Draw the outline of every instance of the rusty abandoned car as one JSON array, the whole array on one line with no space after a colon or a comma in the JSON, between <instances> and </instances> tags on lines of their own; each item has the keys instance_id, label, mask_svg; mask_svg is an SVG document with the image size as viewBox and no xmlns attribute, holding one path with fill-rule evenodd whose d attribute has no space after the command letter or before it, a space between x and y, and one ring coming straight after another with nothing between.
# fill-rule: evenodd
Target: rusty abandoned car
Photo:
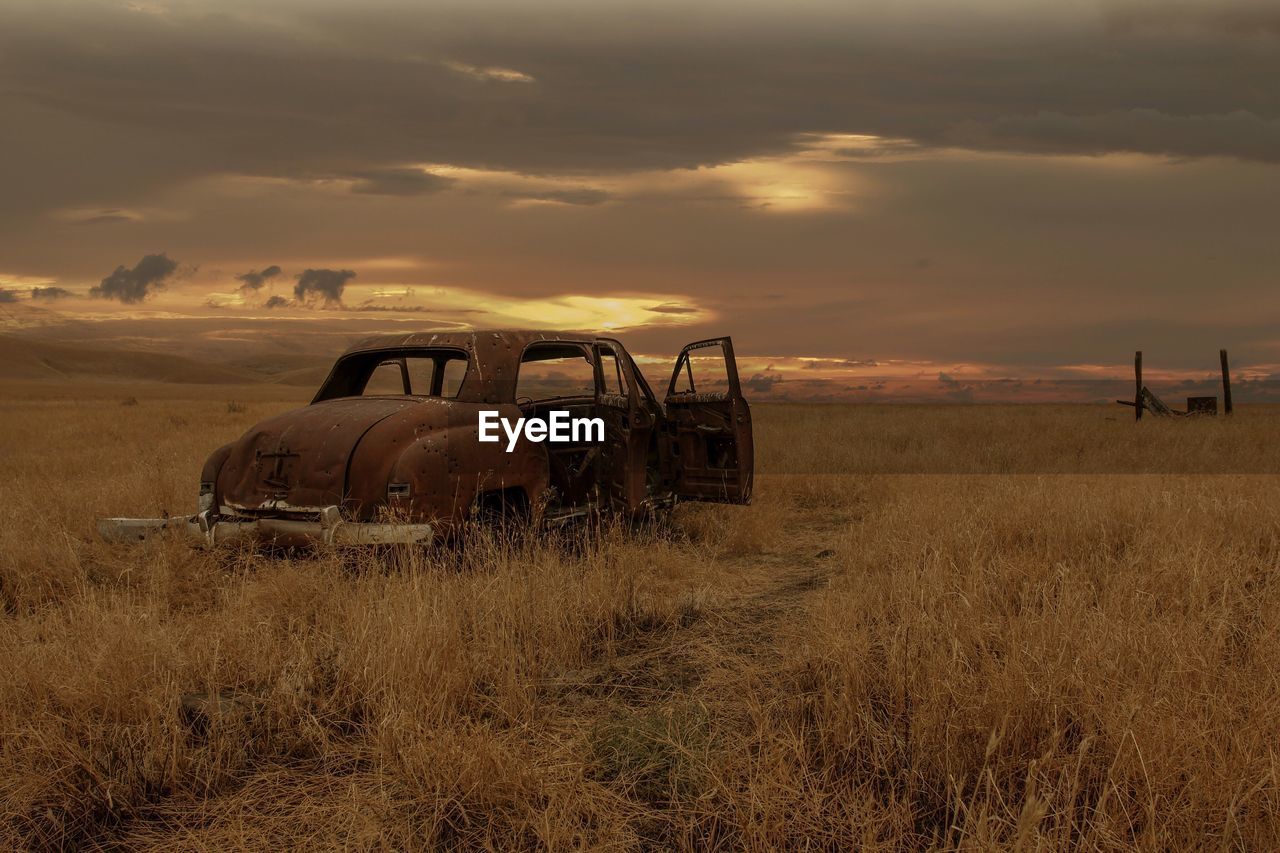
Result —
<instances>
[{"instance_id":1,"label":"rusty abandoned car","mask_svg":"<svg viewBox=\"0 0 1280 853\"><path fill-rule=\"evenodd\" d=\"M685 500L748 504L753 480L752 426L729 337L691 343L681 350L663 400L659 400L620 341L586 334L516 331L475 331L379 336L363 340L342 354L310 404L263 421L210 455L200 477L197 514L189 517L149 519L101 518L98 532L108 540L136 540L160 529L178 529L208 544L247 539L291 544L308 541L341 544L422 543L445 536L471 518L517 513L539 524L554 524L600 512L637 517ZM486 411L513 422L520 418L546 420L556 411L603 421L603 434L562 442L480 441L480 415Z\"/></svg>"}]
</instances>

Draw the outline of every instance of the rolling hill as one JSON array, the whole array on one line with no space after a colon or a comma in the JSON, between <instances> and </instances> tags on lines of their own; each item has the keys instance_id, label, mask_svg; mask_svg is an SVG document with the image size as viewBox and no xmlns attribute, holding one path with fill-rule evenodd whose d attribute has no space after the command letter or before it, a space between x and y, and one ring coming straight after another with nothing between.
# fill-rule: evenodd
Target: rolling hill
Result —
<instances>
[{"instance_id":1,"label":"rolling hill","mask_svg":"<svg viewBox=\"0 0 1280 853\"><path fill-rule=\"evenodd\" d=\"M104 379L203 384L252 384L275 381L272 377L251 370L201 362L190 358L149 351L88 347L9 335L0 335L0 379L47 380L98 378Z\"/></svg>"}]
</instances>

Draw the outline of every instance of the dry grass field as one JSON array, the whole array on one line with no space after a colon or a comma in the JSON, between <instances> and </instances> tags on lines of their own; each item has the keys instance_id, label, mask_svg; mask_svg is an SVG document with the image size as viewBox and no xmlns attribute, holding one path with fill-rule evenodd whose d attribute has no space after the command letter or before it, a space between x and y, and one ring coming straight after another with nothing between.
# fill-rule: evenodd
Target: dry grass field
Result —
<instances>
[{"instance_id":1,"label":"dry grass field","mask_svg":"<svg viewBox=\"0 0 1280 853\"><path fill-rule=\"evenodd\" d=\"M669 531L603 533L582 544L473 542L463 551L364 556L328 553L271 558L247 551L205 552L165 539L127 548L94 541L95 516L190 511L204 454L262 417L301 402L302 389L9 384L0 389L0 848L161 847L168 849L285 848L901 848L1278 849L1280 841L1280 486L1271 449L1280 414L1242 407L1234 420L1133 424L1130 411L1108 407L757 407L758 495L752 507L683 506Z\"/></svg>"}]
</instances>

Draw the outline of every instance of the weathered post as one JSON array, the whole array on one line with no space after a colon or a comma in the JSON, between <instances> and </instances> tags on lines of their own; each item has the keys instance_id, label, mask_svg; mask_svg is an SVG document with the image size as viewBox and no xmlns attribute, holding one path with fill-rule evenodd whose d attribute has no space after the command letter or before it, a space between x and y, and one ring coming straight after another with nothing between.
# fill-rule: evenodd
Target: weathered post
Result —
<instances>
[{"instance_id":1,"label":"weathered post","mask_svg":"<svg viewBox=\"0 0 1280 853\"><path fill-rule=\"evenodd\" d=\"M1226 349L1220 349L1220 355L1224 402L1224 411L1227 416L1232 415L1232 402L1228 358L1228 354Z\"/></svg>"},{"instance_id":2,"label":"weathered post","mask_svg":"<svg viewBox=\"0 0 1280 853\"><path fill-rule=\"evenodd\" d=\"M1142 378L1142 351L1135 351L1135 395L1134 400L1135 416L1135 420L1141 420L1143 411L1142 389L1143 385Z\"/></svg>"}]
</instances>

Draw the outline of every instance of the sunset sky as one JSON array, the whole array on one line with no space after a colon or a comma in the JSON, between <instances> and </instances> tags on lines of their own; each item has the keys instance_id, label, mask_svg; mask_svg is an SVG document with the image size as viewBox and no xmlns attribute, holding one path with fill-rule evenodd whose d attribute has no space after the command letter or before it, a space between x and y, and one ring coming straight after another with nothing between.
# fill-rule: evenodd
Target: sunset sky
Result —
<instances>
[{"instance_id":1,"label":"sunset sky","mask_svg":"<svg viewBox=\"0 0 1280 853\"><path fill-rule=\"evenodd\" d=\"M641 3L247 2L1 0L0 14L0 312L15 329L72 323L95 339L201 335L224 329L330 329L526 326L613 330L636 352L666 358L685 341L729 332L760 390L821 380L849 390L898 381L936 385L943 393L977 380L1056 381L1124 377L1137 347L1170 377L1210 377L1225 346L1245 378L1280 376L1280 4L1231 2Z\"/></svg>"}]
</instances>

